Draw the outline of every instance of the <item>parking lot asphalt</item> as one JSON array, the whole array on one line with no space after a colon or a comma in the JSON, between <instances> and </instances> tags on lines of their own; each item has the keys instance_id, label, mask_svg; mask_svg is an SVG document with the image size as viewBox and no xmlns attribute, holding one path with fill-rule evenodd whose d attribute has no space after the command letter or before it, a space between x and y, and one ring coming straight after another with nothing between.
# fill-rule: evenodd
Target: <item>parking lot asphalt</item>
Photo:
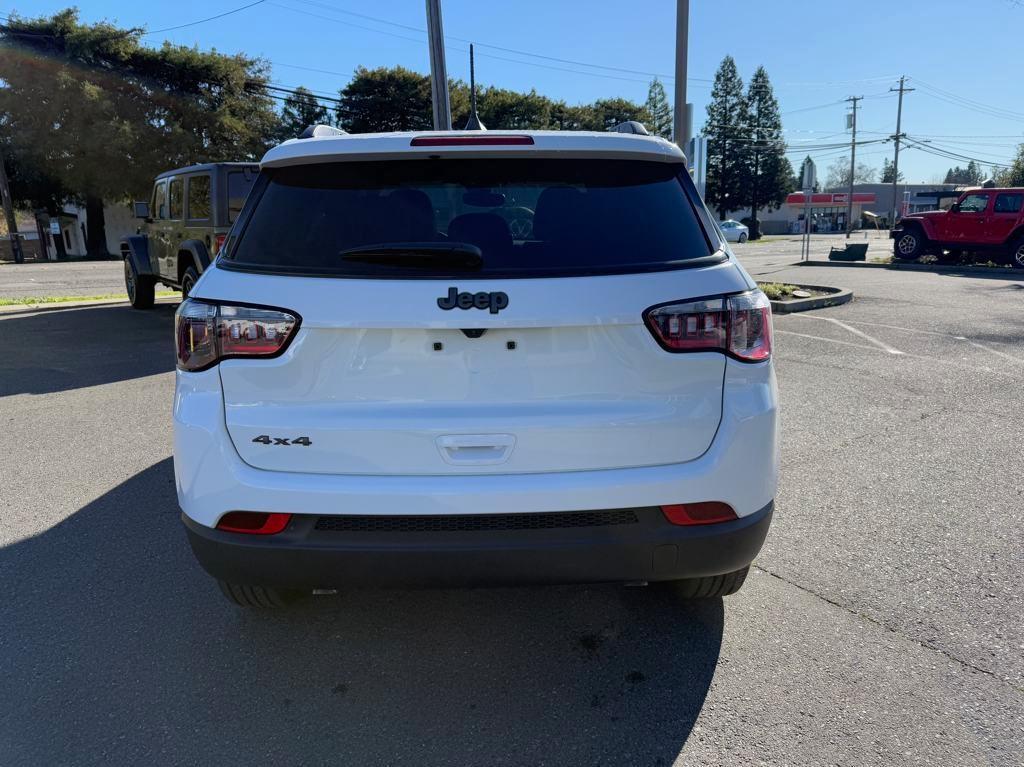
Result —
<instances>
[{"instance_id":1,"label":"parking lot asphalt","mask_svg":"<svg viewBox=\"0 0 1024 767\"><path fill-rule=\"evenodd\" d=\"M1024 602L1019 581L1024 559L1024 481L1018 465L1024 422L1024 282L1000 277L791 266L794 252L752 243L737 251L751 273L764 278L853 288L856 298L850 305L776 319L776 355L782 403L782 478L773 528L745 588L734 597L699 605L674 604L648 589L613 586L341 593L277 613L244 612L229 605L194 563L178 521L171 462L170 408L173 386L172 305L141 314L122 306L5 314L0 319L0 581L7 592L0 605L0 764L643 765L1019 765L1024 763Z\"/></svg>"},{"instance_id":2,"label":"parking lot asphalt","mask_svg":"<svg viewBox=\"0 0 1024 767\"><path fill-rule=\"evenodd\" d=\"M125 293L123 266L120 260L102 261L52 262L31 262L23 264L0 262L0 298L15 298L61 296L93 296Z\"/></svg>"}]
</instances>

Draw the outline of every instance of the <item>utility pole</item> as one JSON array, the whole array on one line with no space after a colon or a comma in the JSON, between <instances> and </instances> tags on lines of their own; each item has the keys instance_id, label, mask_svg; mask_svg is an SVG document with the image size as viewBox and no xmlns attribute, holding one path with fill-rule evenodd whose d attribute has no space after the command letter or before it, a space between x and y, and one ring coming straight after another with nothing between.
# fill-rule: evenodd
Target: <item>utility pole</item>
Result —
<instances>
[{"instance_id":1,"label":"utility pole","mask_svg":"<svg viewBox=\"0 0 1024 767\"><path fill-rule=\"evenodd\" d=\"M855 156L856 142L857 120L857 102L865 97L850 97L845 100L852 103L852 128L851 151L851 161L847 211L846 222L846 238L849 239L852 227L852 215L855 173Z\"/></svg>"},{"instance_id":2,"label":"utility pole","mask_svg":"<svg viewBox=\"0 0 1024 767\"><path fill-rule=\"evenodd\" d=\"M24 263L24 257L17 231L17 225L5 165L3 153L0 151L0 194L9 233L12 253L15 263Z\"/></svg>"},{"instance_id":3,"label":"utility pole","mask_svg":"<svg viewBox=\"0 0 1024 767\"><path fill-rule=\"evenodd\" d=\"M427 21L431 72L431 81L434 129L440 131L449 131L452 127L447 75L446 70L443 28L440 5L440 0L426 0Z\"/></svg>"},{"instance_id":4,"label":"utility pole","mask_svg":"<svg viewBox=\"0 0 1024 767\"><path fill-rule=\"evenodd\" d=\"M688 20L689 14L689 0L677 0L675 81L674 86L674 126L673 135L677 144L684 153L689 153L690 130L687 99Z\"/></svg>"},{"instance_id":5,"label":"utility pole","mask_svg":"<svg viewBox=\"0 0 1024 767\"><path fill-rule=\"evenodd\" d=\"M896 128L896 133L892 137L894 141L894 148L892 204L889 221L890 229L895 225L896 218L899 169L898 163L899 159L900 141L904 136L901 132L901 123L903 96L905 92L909 92L916 89L905 87L905 76L901 76L898 89L890 88L890 92L898 90L899 96L898 101L898 108Z\"/></svg>"}]
</instances>

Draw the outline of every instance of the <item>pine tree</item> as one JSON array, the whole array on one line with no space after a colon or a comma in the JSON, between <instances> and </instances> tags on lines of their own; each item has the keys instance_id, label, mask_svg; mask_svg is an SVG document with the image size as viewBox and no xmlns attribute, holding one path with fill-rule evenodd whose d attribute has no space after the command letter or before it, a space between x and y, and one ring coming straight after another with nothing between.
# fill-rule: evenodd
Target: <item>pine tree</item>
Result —
<instances>
[{"instance_id":1,"label":"pine tree","mask_svg":"<svg viewBox=\"0 0 1024 767\"><path fill-rule=\"evenodd\" d=\"M650 84L647 100L645 104L647 110L650 114L650 123L651 133L662 137L671 141L673 132L673 114L667 99L665 90L661 82L656 77Z\"/></svg>"},{"instance_id":2,"label":"pine tree","mask_svg":"<svg viewBox=\"0 0 1024 767\"><path fill-rule=\"evenodd\" d=\"M356 69L353 79L340 91L340 102L335 109L339 127L351 133L429 130L433 127L430 80L428 76L398 66L393 68L381 67L371 70L361 66Z\"/></svg>"},{"instance_id":3,"label":"pine tree","mask_svg":"<svg viewBox=\"0 0 1024 767\"><path fill-rule=\"evenodd\" d=\"M973 186L980 185L984 179L984 174L979 164L975 161L971 159L966 169L966 184Z\"/></svg>"},{"instance_id":4,"label":"pine tree","mask_svg":"<svg viewBox=\"0 0 1024 767\"><path fill-rule=\"evenodd\" d=\"M757 221L757 211L764 205L771 211L781 206L789 192L793 190L793 168L785 154L786 146L782 136L782 125L778 102L774 95L767 72L763 67L759 67L750 81L746 99L746 109L748 117L748 132L750 137L744 157L744 174L740 177L747 182L739 197L742 206L751 206L754 222ZM756 222L751 232L751 239L760 237Z\"/></svg>"},{"instance_id":5,"label":"pine tree","mask_svg":"<svg viewBox=\"0 0 1024 767\"><path fill-rule=\"evenodd\" d=\"M725 56L716 73L707 112L704 134L708 140L708 162L705 198L708 203L716 207L720 216L724 218L732 211L739 210L743 205L746 160L748 155L749 131L747 127L747 110L742 81L732 56Z\"/></svg>"},{"instance_id":6,"label":"pine tree","mask_svg":"<svg viewBox=\"0 0 1024 767\"><path fill-rule=\"evenodd\" d=\"M281 133L283 139L294 138L301 134L303 130L310 125L325 124L329 122L328 109L318 101L316 97L306 88L300 86L284 100L281 113L281 120L282 124Z\"/></svg>"},{"instance_id":7,"label":"pine tree","mask_svg":"<svg viewBox=\"0 0 1024 767\"><path fill-rule=\"evenodd\" d=\"M1018 145L1016 155L1009 170L1006 174L1005 182L1005 186L1024 186L1024 144Z\"/></svg>"},{"instance_id":8,"label":"pine tree","mask_svg":"<svg viewBox=\"0 0 1024 767\"><path fill-rule=\"evenodd\" d=\"M902 182L904 181L904 174L899 171L898 178L894 179L895 169L894 162L887 159L887 158L883 160L883 164L881 172L881 183L893 183L893 181Z\"/></svg>"},{"instance_id":9,"label":"pine tree","mask_svg":"<svg viewBox=\"0 0 1024 767\"><path fill-rule=\"evenodd\" d=\"M965 168L957 166L948 170L945 178L944 183L961 185L974 186L980 185L984 179L984 173L980 165L975 161L971 160Z\"/></svg>"}]
</instances>

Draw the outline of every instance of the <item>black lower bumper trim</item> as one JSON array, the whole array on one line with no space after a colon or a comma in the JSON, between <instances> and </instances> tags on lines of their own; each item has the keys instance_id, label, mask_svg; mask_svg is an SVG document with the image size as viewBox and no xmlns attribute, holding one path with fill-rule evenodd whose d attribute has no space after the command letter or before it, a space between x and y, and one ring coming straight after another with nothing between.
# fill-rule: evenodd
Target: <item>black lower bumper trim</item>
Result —
<instances>
[{"instance_id":1,"label":"black lower bumper trim","mask_svg":"<svg viewBox=\"0 0 1024 767\"><path fill-rule=\"evenodd\" d=\"M337 588L349 586L474 585L506 585L556 583L654 581L718 575L738 570L751 562L762 547L772 516L773 502L756 512L735 521L701 526L676 526L668 522L657 507L595 512L632 512L636 523L555 528L423 530L317 530L317 515L295 515L285 532L272 536L254 536L211 529L182 516L193 551L203 568L216 578L235 583L296 588Z\"/></svg>"}]
</instances>

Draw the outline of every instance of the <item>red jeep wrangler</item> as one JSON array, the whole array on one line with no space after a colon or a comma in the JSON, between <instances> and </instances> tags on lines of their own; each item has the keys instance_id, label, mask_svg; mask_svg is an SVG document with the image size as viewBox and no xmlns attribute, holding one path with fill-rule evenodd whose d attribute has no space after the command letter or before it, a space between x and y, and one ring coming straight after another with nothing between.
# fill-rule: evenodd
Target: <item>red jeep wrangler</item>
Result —
<instances>
[{"instance_id":1,"label":"red jeep wrangler","mask_svg":"<svg viewBox=\"0 0 1024 767\"><path fill-rule=\"evenodd\" d=\"M966 191L948 211L927 211L902 217L890 234L894 241L894 257L899 260L915 260L928 253L943 258L943 252L948 251L950 259L957 260L963 251L979 251L990 252L1001 260L1009 260L1014 267L1024 269L1024 188L985 188Z\"/></svg>"}]
</instances>

